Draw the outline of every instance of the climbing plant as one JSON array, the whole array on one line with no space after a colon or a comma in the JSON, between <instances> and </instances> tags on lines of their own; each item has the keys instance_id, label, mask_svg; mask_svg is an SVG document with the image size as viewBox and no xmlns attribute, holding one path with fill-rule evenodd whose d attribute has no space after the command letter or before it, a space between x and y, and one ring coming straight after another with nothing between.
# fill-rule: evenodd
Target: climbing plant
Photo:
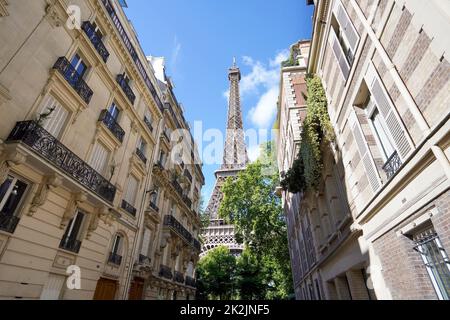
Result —
<instances>
[{"instance_id":1,"label":"climbing plant","mask_svg":"<svg viewBox=\"0 0 450 320\"><path fill-rule=\"evenodd\" d=\"M307 86L307 114L303 123L299 153L291 169L286 172L284 178L281 182L282 188L292 193L304 192L309 189L316 190L319 182L323 167L322 147L323 143L334 141L334 131L327 110L327 101L320 77L308 75L306 80Z\"/></svg>"}]
</instances>

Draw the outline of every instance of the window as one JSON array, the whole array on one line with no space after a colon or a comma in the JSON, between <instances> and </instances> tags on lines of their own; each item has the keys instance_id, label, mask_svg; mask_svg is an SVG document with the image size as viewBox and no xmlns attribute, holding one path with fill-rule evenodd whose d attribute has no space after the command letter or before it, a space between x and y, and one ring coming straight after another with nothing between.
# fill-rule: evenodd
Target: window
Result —
<instances>
[{"instance_id":1,"label":"window","mask_svg":"<svg viewBox=\"0 0 450 320\"><path fill-rule=\"evenodd\" d=\"M151 233L150 229L146 228L145 229L143 236L141 251L141 255L147 257L149 253L149 248L151 237Z\"/></svg>"},{"instance_id":2,"label":"window","mask_svg":"<svg viewBox=\"0 0 450 320\"><path fill-rule=\"evenodd\" d=\"M82 231L85 218L85 214L79 211L78 210L73 218L72 218L67 227L64 235L60 244L60 248L66 250L76 253L78 253L80 249L81 245L81 241L80 239Z\"/></svg>"},{"instance_id":3,"label":"window","mask_svg":"<svg viewBox=\"0 0 450 320\"><path fill-rule=\"evenodd\" d=\"M113 102L109 108L108 107L108 111L112 118L117 122L118 118L119 118L120 110L118 106Z\"/></svg>"},{"instance_id":4,"label":"window","mask_svg":"<svg viewBox=\"0 0 450 320\"><path fill-rule=\"evenodd\" d=\"M133 176L130 176L128 183L127 190L125 196L125 201L127 201L130 205L134 206L135 204L136 199L136 195L138 191L139 183L137 179Z\"/></svg>"},{"instance_id":5,"label":"window","mask_svg":"<svg viewBox=\"0 0 450 320\"><path fill-rule=\"evenodd\" d=\"M67 120L69 113L52 95L49 95L44 101L38 113L38 119L40 119L40 126L50 133L53 137L59 138L62 130Z\"/></svg>"},{"instance_id":6,"label":"window","mask_svg":"<svg viewBox=\"0 0 450 320\"><path fill-rule=\"evenodd\" d=\"M93 28L94 31L99 40L101 40L103 38L103 34L101 30L96 23L97 22L93 22L92 24Z\"/></svg>"},{"instance_id":7,"label":"window","mask_svg":"<svg viewBox=\"0 0 450 320\"><path fill-rule=\"evenodd\" d=\"M117 234L116 234L114 238L114 239L110 255L108 261L109 262L115 265L116 265L120 266L122 261L122 257L121 255L123 243L123 239L121 235Z\"/></svg>"},{"instance_id":8,"label":"window","mask_svg":"<svg viewBox=\"0 0 450 320\"><path fill-rule=\"evenodd\" d=\"M141 137L138 143L138 146L137 147L141 153L145 155L146 154L147 144L143 138Z\"/></svg>"},{"instance_id":9,"label":"window","mask_svg":"<svg viewBox=\"0 0 450 320\"><path fill-rule=\"evenodd\" d=\"M82 78L85 74L87 70L87 66L82 59L79 54L75 54L71 61L71 64L78 76Z\"/></svg>"},{"instance_id":10,"label":"window","mask_svg":"<svg viewBox=\"0 0 450 320\"><path fill-rule=\"evenodd\" d=\"M101 174L104 175L106 174L107 166L110 155L109 151L104 145L99 142L97 142L94 147L92 154L90 163L92 168Z\"/></svg>"},{"instance_id":11,"label":"window","mask_svg":"<svg viewBox=\"0 0 450 320\"><path fill-rule=\"evenodd\" d=\"M150 203L154 205L155 206L157 206L158 197L159 193L159 188L157 187L155 187L155 192L152 193L150 197Z\"/></svg>"},{"instance_id":12,"label":"window","mask_svg":"<svg viewBox=\"0 0 450 320\"><path fill-rule=\"evenodd\" d=\"M370 119L370 123L373 131L375 133L375 137L380 150L382 155L385 162L395 153L395 149L391 140L388 129L385 123L378 110L379 109L375 109Z\"/></svg>"},{"instance_id":13,"label":"window","mask_svg":"<svg viewBox=\"0 0 450 320\"><path fill-rule=\"evenodd\" d=\"M162 151L161 150L159 160L159 164L163 167L165 166L166 160L166 154Z\"/></svg>"},{"instance_id":14,"label":"window","mask_svg":"<svg viewBox=\"0 0 450 320\"><path fill-rule=\"evenodd\" d=\"M337 37L342 50L346 58L349 65L352 65L356 51L357 46L359 41L359 36L353 24L344 7L340 2L341 1L336 1L334 8L333 7L332 27Z\"/></svg>"},{"instance_id":15,"label":"window","mask_svg":"<svg viewBox=\"0 0 450 320\"><path fill-rule=\"evenodd\" d=\"M54 274L50 274L48 279L41 293L40 300L58 300L61 298L66 278L65 276Z\"/></svg>"},{"instance_id":16,"label":"window","mask_svg":"<svg viewBox=\"0 0 450 320\"><path fill-rule=\"evenodd\" d=\"M172 216L176 216L176 203L173 201L170 208L170 215Z\"/></svg>"},{"instance_id":17,"label":"window","mask_svg":"<svg viewBox=\"0 0 450 320\"><path fill-rule=\"evenodd\" d=\"M18 216L18 211L23 201L25 195L28 188L28 184L20 179L16 177L12 176L8 176L6 180L0 187L0 230L10 233L14 232L17 226L19 220Z\"/></svg>"},{"instance_id":18,"label":"window","mask_svg":"<svg viewBox=\"0 0 450 320\"><path fill-rule=\"evenodd\" d=\"M450 300L450 260L441 242L439 237L433 227L429 226L428 228L413 235L413 240L416 245L414 248L421 256L431 280L434 288L440 300Z\"/></svg>"}]
</instances>

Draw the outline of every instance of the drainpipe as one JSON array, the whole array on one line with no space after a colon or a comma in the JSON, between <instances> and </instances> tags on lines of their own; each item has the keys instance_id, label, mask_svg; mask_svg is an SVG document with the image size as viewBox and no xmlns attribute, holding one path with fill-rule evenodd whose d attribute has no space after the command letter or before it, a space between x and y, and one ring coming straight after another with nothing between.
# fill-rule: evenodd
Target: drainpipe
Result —
<instances>
[{"instance_id":1,"label":"drainpipe","mask_svg":"<svg viewBox=\"0 0 450 320\"><path fill-rule=\"evenodd\" d=\"M412 114L421 129L424 133L424 136L428 136L430 132L430 127L425 120L422 114L396 69L395 65L391 60L386 52L379 39L372 29L370 24L366 19L358 4L357 4L355 0L349 0L354 8L354 9L362 23L367 33L371 39L374 44L376 49L387 68L388 71L392 77L402 96L405 100L407 104L409 110Z\"/></svg>"}]
</instances>

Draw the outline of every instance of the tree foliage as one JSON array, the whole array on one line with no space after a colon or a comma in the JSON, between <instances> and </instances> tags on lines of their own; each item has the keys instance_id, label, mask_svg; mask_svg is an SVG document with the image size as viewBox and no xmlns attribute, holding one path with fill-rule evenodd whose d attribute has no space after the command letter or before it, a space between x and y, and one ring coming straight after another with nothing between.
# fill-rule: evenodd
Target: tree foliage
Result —
<instances>
[{"instance_id":1,"label":"tree foliage","mask_svg":"<svg viewBox=\"0 0 450 320\"><path fill-rule=\"evenodd\" d=\"M307 84L307 114L303 123L299 153L290 170L286 173L281 185L284 189L292 193L304 192L309 189L316 190L319 182L323 167L322 149L321 149L323 142L330 142L334 140L334 131L328 115L326 95L319 77L315 76L308 76L306 80Z\"/></svg>"}]
</instances>

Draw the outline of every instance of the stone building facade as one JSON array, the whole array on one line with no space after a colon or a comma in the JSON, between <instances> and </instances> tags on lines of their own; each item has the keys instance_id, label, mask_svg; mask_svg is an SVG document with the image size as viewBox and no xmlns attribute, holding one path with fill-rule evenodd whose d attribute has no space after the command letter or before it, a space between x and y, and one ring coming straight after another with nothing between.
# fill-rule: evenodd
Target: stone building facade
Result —
<instances>
[{"instance_id":1,"label":"stone building facade","mask_svg":"<svg viewBox=\"0 0 450 320\"><path fill-rule=\"evenodd\" d=\"M194 271L200 249L198 238L199 227L198 200L204 180L200 165L191 160L199 158L181 108L173 94L172 84L165 75L162 80L144 54L131 25L117 0L32 1L19 0L0 3L0 203L0 299L191 299L195 292ZM73 289L66 285L69 274L77 275L80 270L81 287Z\"/></svg>"},{"instance_id":2,"label":"stone building facade","mask_svg":"<svg viewBox=\"0 0 450 320\"><path fill-rule=\"evenodd\" d=\"M324 167L319 191L297 195L283 195L289 223L290 247L297 299L450 299L450 236L449 221L450 142L449 137L450 86L449 39L447 34L450 30L450 5L446 1L388 0L306 1L315 5L313 33L307 71L318 75L322 80L328 102L328 112L337 137L333 143L323 147ZM280 101L291 101L286 92L282 91ZM279 135L288 142L292 140L284 131Z\"/></svg>"}]
</instances>

